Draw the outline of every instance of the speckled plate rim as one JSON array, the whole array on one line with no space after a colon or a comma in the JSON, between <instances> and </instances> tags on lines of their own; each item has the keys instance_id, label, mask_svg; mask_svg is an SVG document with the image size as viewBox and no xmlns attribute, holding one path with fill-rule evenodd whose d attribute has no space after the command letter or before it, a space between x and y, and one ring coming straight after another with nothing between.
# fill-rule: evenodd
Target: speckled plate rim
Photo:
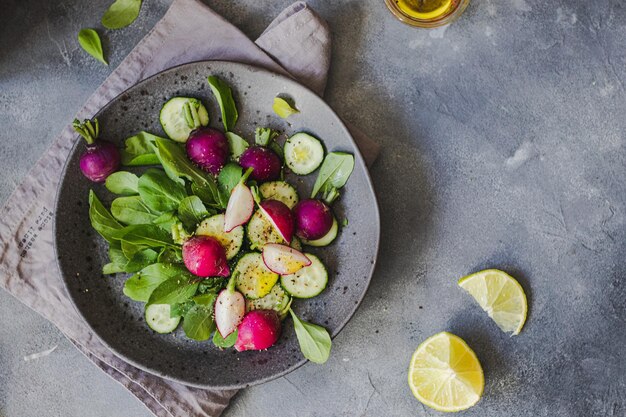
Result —
<instances>
[{"instance_id":1,"label":"speckled plate rim","mask_svg":"<svg viewBox=\"0 0 626 417\"><path fill-rule=\"evenodd\" d=\"M310 89L292 78L266 69L258 66L223 60L203 60L183 64L161 71L135 84L119 94L95 113L92 117L97 117L122 96L141 87L152 79L169 72L174 72L186 67L201 64L217 64L236 67L277 77L287 84L305 90L317 99L320 106L324 106L336 117L339 127L349 139L354 150L354 154L359 162L364 167L365 179L374 201L372 209L376 220L375 228L376 236L371 267L357 303L346 317L337 327L336 331L331 334L332 340L338 335L352 318L363 301L368 289L377 264L380 242L380 213L377 199L368 168L358 147L351 134L341 119L323 99ZM66 158L56 191L54 207L55 212L53 224L53 243L55 255L55 263L62 279L65 291L71 301L73 308L93 333L113 354L127 363L153 375L188 386L202 389L225 390L241 389L271 381L288 374L305 364L308 360L304 358L282 371L247 384L211 385L195 383L170 376L129 358L107 343L90 324L78 306L78 302L69 290L67 280L59 263L59 248L57 242L57 220L60 191L66 176L71 154L72 156L81 141L75 141Z\"/></svg>"}]
</instances>

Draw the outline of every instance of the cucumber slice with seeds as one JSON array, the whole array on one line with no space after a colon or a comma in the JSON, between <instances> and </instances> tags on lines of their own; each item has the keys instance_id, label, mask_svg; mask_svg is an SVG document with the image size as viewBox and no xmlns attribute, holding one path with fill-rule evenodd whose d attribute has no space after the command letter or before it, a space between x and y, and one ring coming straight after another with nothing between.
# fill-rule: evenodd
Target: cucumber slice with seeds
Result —
<instances>
[{"instance_id":1,"label":"cucumber slice with seeds","mask_svg":"<svg viewBox=\"0 0 626 417\"><path fill-rule=\"evenodd\" d=\"M218 214L205 219L199 224L196 230L196 235L209 236L216 238L224 247L226 251L226 256L228 260L234 258L240 250L242 246L245 232L243 226L239 226L235 228L228 233L224 231L224 214Z\"/></svg>"},{"instance_id":2,"label":"cucumber slice with seeds","mask_svg":"<svg viewBox=\"0 0 626 417\"><path fill-rule=\"evenodd\" d=\"M202 126L207 126L209 122L209 116L206 108L198 99L185 97L174 97L166 102L161 109L160 114L160 121L163 129L170 138L178 142L187 142L190 132Z\"/></svg>"},{"instance_id":3,"label":"cucumber slice with seeds","mask_svg":"<svg viewBox=\"0 0 626 417\"><path fill-rule=\"evenodd\" d=\"M181 319L181 317L170 317L170 311L171 309L169 304L149 304L145 310L145 318L148 325L152 330L162 334L169 333L175 330Z\"/></svg>"},{"instance_id":4,"label":"cucumber slice with seeds","mask_svg":"<svg viewBox=\"0 0 626 417\"><path fill-rule=\"evenodd\" d=\"M298 203L299 199L298 193L294 187L285 181L273 181L264 183L259 186L259 190L263 199L274 199L282 202L291 209Z\"/></svg>"},{"instance_id":5,"label":"cucumber slice with seeds","mask_svg":"<svg viewBox=\"0 0 626 417\"><path fill-rule=\"evenodd\" d=\"M311 265L303 268L293 274L281 276L281 285L288 293L297 298L311 298L317 296L325 289L328 282L328 274L326 268L319 258L312 254L306 253L305 255L312 261Z\"/></svg>"},{"instance_id":6,"label":"cucumber slice with seeds","mask_svg":"<svg viewBox=\"0 0 626 417\"><path fill-rule=\"evenodd\" d=\"M303 133L296 133L287 140L284 146L284 155L286 165L295 173L299 175L306 175L311 173L317 169L321 164L324 158L324 150L320 141L309 134Z\"/></svg>"},{"instance_id":7,"label":"cucumber slice with seeds","mask_svg":"<svg viewBox=\"0 0 626 417\"><path fill-rule=\"evenodd\" d=\"M268 269L263 262L262 255L256 252L245 254L238 262L233 272L233 276L235 276L235 283L237 290L241 292L247 299L256 299L261 298L269 294L273 286L277 283L279 276Z\"/></svg>"},{"instance_id":8,"label":"cucumber slice with seeds","mask_svg":"<svg viewBox=\"0 0 626 417\"><path fill-rule=\"evenodd\" d=\"M262 309L271 309L280 312L286 308L289 303L290 297L279 284L276 284L267 295L261 298L252 300L247 300L246 305L247 311Z\"/></svg>"},{"instance_id":9,"label":"cucumber slice with seeds","mask_svg":"<svg viewBox=\"0 0 626 417\"><path fill-rule=\"evenodd\" d=\"M246 232L250 245L250 249L261 249L266 243L272 243L285 244L284 240L280 235L275 228L261 211L262 210L257 210L253 215L247 225Z\"/></svg>"},{"instance_id":10,"label":"cucumber slice with seeds","mask_svg":"<svg viewBox=\"0 0 626 417\"><path fill-rule=\"evenodd\" d=\"M316 247L321 247L326 246L333 242L337 236L339 228L336 218L333 218L333 223L328 233L319 239L310 241L302 239L303 244Z\"/></svg>"}]
</instances>

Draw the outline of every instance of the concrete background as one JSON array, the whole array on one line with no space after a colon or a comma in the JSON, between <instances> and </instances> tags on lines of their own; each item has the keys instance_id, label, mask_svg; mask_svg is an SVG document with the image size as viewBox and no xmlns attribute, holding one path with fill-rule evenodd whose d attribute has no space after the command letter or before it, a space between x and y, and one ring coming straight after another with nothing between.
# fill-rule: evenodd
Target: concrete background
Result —
<instances>
[{"instance_id":1,"label":"concrete background","mask_svg":"<svg viewBox=\"0 0 626 417\"><path fill-rule=\"evenodd\" d=\"M424 338L445 329L463 336L478 354L486 374L484 399L465 416L626 416L626 230L624 226L626 210L626 94L626 9L617 1L474 0L461 20L446 28L430 31L413 29L394 20L381 0L313 1L309 2L329 21L334 33L334 59L326 98L339 114L360 127L383 145L383 153L371 171L381 205L383 229L380 262L363 305L334 343L331 359L323 366L308 364L286 377L239 393L225 416L437 416L413 398L405 381L410 355ZM102 36L111 67L99 64L80 50L75 39L80 27L96 27L110 0L78 1L1 0L0 23L0 203L4 201L83 102L166 11L169 0L145 1L139 18L131 27ZM149 416L148 410L76 351L54 327L5 293L0 291L0 416ZM456 284L458 277L485 267L501 268L518 277L530 298L530 314L524 331L513 339L502 333ZM219 1L209 3L251 37L256 36L289 1ZM22 357L58 345L46 358L25 362Z\"/></svg>"}]
</instances>

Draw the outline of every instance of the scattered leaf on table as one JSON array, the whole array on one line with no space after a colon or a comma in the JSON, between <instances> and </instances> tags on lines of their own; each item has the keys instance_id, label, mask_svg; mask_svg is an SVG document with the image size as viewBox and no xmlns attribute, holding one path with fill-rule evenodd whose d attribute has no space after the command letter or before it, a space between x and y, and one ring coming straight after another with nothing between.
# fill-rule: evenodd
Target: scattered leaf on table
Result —
<instances>
[{"instance_id":1,"label":"scattered leaf on table","mask_svg":"<svg viewBox=\"0 0 626 417\"><path fill-rule=\"evenodd\" d=\"M129 25L138 17L142 1L140 0L116 0L106 11L101 20L103 26L109 29L119 29Z\"/></svg>"},{"instance_id":2,"label":"scattered leaf on table","mask_svg":"<svg viewBox=\"0 0 626 417\"><path fill-rule=\"evenodd\" d=\"M104 58L102 46L100 38L98 34L95 30L91 29L81 29L78 35L78 40L81 47L89 54L98 60L108 66L108 62Z\"/></svg>"}]
</instances>

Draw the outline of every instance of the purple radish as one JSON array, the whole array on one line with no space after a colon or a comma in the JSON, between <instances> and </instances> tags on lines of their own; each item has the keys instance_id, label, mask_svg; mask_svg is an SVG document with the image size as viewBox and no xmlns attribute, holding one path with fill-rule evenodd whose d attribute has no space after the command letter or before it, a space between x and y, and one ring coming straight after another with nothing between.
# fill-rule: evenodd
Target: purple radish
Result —
<instances>
[{"instance_id":1,"label":"purple radish","mask_svg":"<svg viewBox=\"0 0 626 417\"><path fill-rule=\"evenodd\" d=\"M281 322L278 313L273 310L254 310L247 313L239 326L238 331L237 340L234 347L237 351L256 350L263 350L269 348L277 341L281 331Z\"/></svg>"},{"instance_id":2,"label":"purple radish","mask_svg":"<svg viewBox=\"0 0 626 417\"><path fill-rule=\"evenodd\" d=\"M301 238L309 241L319 239L326 235L332 227L334 218L331 209L323 201L315 199L307 199L299 202L293 209L295 221L296 235Z\"/></svg>"},{"instance_id":3,"label":"purple radish","mask_svg":"<svg viewBox=\"0 0 626 417\"><path fill-rule=\"evenodd\" d=\"M116 146L109 142L97 138L100 132L98 119L89 120L85 119L82 124L76 118L73 123L74 130L82 136L87 141L87 150L80 156L80 168L84 176L94 182L104 182L108 176L119 168L121 158L120 153Z\"/></svg>"},{"instance_id":4,"label":"purple radish","mask_svg":"<svg viewBox=\"0 0 626 417\"><path fill-rule=\"evenodd\" d=\"M277 200L269 199L261 202L259 206L262 212L285 241L290 244L293 237L294 229L294 220L290 209L283 203Z\"/></svg>"},{"instance_id":5,"label":"purple radish","mask_svg":"<svg viewBox=\"0 0 626 417\"><path fill-rule=\"evenodd\" d=\"M186 153L190 160L196 164L202 169L216 176L225 164L230 154L228 141L224 134L216 129L208 128L203 128L192 131L186 143Z\"/></svg>"},{"instance_id":6,"label":"purple radish","mask_svg":"<svg viewBox=\"0 0 626 417\"><path fill-rule=\"evenodd\" d=\"M253 168L251 178L259 182L276 180L280 177L281 167L281 161L277 154L267 148L259 146L252 146L244 151L239 158L239 163L244 169Z\"/></svg>"},{"instance_id":7,"label":"purple radish","mask_svg":"<svg viewBox=\"0 0 626 417\"><path fill-rule=\"evenodd\" d=\"M226 209L224 219L224 231L228 233L234 229L234 228L244 224L249 220L253 213L255 204L253 195L250 189L245 183L252 170L248 169L237 185L232 190Z\"/></svg>"},{"instance_id":8,"label":"purple radish","mask_svg":"<svg viewBox=\"0 0 626 417\"><path fill-rule=\"evenodd\" d=\"M217 329L224 339L234 331L235 331L244 318L246 306L244 296L239 292L234 289L234 284L236 279L234 275L230 280L226 289L222 290L215 301L214 312Z\"/></svg>"},{"instance_id":9,"label":"purple radish","mask_svg":"<svg viewBox=\"0 0 626 417\"><path fill-rule=\"evenodd\" d=\"M302 253L291 247L284 245L271 243L264 245L262 252L263 261L269 270L280 275L287 275L295 273L304 267L312 264L311 260Z\"/></svg>"}]
</instances>

